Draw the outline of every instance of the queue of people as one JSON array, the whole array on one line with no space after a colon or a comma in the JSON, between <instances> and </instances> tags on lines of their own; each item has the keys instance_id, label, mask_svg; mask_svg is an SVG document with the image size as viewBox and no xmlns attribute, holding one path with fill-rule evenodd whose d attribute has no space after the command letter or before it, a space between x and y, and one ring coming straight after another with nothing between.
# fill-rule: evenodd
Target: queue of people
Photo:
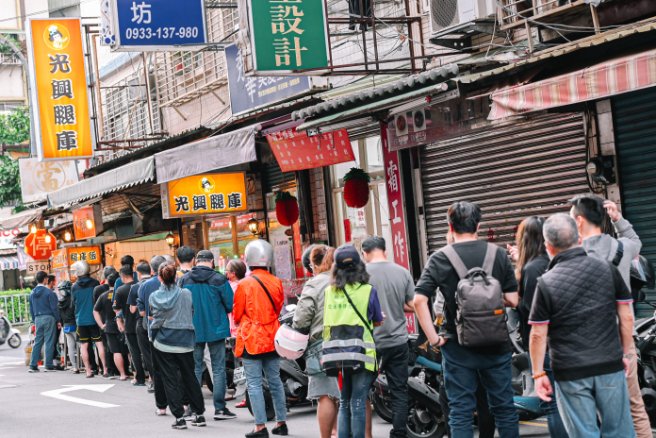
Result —
<instances>
[{"instance_id":1,"label":"queue of people","mask_svg":"<svg viewBox=\"0 0 656 438\"><path fill-rule=\"evenodd\" d=\"M205 408L200 388L204 367L210 368L213 379L214 421L236 418L226 404L226 338L236 337L234 355L243 362L255 426L246 438L269 437L263 383L266 377L275 413L274 435L289 435L285 394L280 375L280 355L285 356L285 336L302 339L308 382L308 399L316 402L320 438L368 438L372 436L368 394L378 372L386 372L393 416L390 437L405 437L408 414L408 337L405 313L414 312L429 345L442 353L450 437L473 437L474 412L490 411L483 436L519 437L518 417L513 401L511 358L513 353L505 322L505 307L518 308L523 346L528 350L537 394L547 405L549 433L554 437L646 437L652 435L637 381L629 269L642 244L615 204L589 194L572 199L570 214L526 218L517 229L516 244L503 248L476 238L483 213L477 204L461 201L448 208L449 243L430 257L416 285L409 271L387 259L385 239L374 236L363 240L361 253L352 244L336 248L312 244L302 259L311 276L300 295L291 328L281 328L278 320L284 301L282 281L273 275L273 247L263 239L247 245L244 260L230 260L224 275L214 270L214 254L181 246L177 253L180 269L170 257L156 256L135 266L133 258L125 259L119 273L106 268L102 285L89 277L88 265L80 261L73 266L76 282L60 284L61 302L47 288L47 273L36 274L39 284L30 296L30 310L38 329L30 370L35 372L41 346L53 343L55 326L61 321L70 352L77 333L87 377L94 376L88 344L95 344L104 376L113 362L120 380L128 380L128 363L135 372L134 384L155 393L156 415L165 415L167 407L175 417L174 429L206 425ZM618 239L602 231L607 220ZM51 349L46 348L45 364L52 364ZM433 311L436 298L440 298L440 312Z\"/></svg>"}]
</instances>

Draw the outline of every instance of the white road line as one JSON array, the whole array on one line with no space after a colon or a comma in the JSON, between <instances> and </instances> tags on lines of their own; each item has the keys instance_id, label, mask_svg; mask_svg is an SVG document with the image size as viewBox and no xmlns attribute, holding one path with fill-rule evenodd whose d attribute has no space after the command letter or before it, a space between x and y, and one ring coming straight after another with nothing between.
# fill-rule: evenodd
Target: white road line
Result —
<instances>
[{"instance_id":1,"label":"white road line","mask_svg":"<svg viewBox=\"0 0 656 438\"><path fill-rule=\"evenodd\" d=\"M64 393L80 390L87 390L102 393L114 386L113 384L96 384L92 385L64 385L64 388L43 392L40 394L44 396L75 403L102 408L108 408L119 407L119 405L112 404L90 400L83 399L78 397L67 395Z\"/></svg>"}]
</instances>

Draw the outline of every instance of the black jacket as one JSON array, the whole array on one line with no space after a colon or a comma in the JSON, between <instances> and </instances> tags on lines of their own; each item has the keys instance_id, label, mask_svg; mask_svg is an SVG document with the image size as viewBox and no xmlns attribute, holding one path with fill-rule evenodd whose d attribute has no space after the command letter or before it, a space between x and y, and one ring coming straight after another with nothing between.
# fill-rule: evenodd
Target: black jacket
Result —
<instances>
[{"instance_id":1,"label":"black jacket","mask_svg":"<svg viewBox=\"0 0 656 438\"><path fill-rule=\"evenodd\" d=\"M531 324L549 324L548 335L548 342L554 373L556 380L574 380L621 371L623 367L622 359L623 351L621 346L617 321L617 302L631 301L631 296L618 271L609 263L588 256L582 248L578 247L560 253L551 261L549 269L542 277L543 285L538 283L530 314Z\"/></svg>"},{"instance_id":2,"label":"black jacket","mask_svg":"<svg viewBox=\"0 0 656 438\"><path fill-rule=\"evenodd\" d=\"M58 309L60 313L61 318L64 325L76 325L75 314L75 310L73 300L70 292L66 292L59 300L58 305Z\"/></svg>"}]
</instances>

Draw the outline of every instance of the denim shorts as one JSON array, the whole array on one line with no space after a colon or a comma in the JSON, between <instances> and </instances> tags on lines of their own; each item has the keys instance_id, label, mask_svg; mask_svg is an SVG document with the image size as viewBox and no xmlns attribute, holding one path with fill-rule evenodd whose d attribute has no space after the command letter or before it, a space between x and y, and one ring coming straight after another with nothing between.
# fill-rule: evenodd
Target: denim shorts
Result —
<instances>
[{"instance_id":1,"label":"denim shorts","mask_svg":"<svg viewBox=\"0 0 656 438\"><path fill-rule=\"evenodd\" d=\"M309 376L308 393L307 399L312 401L317 400L322 396L328 396L334 400L339 400L340 394L337 379L336 377L332 377L320 374Z\"/></svg>"}]
</instances>

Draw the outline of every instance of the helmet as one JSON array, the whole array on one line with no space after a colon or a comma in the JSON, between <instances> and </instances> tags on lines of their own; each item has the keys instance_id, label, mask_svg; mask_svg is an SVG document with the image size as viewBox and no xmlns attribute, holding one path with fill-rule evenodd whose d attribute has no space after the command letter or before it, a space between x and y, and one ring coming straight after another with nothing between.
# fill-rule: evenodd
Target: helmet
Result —
<instances>
[{"instance_id":1,"label":"helmet","mask_svg":"<svg viewBox=\"0 0 656 438\"><path fill-rule=\"evenodd\" d=\"M308 344L309 335L305 335L295 330L288 325L284 324L277 330L274 340L275 349L279 356L289 360L296 360L303 356Z\"/></svg>"},{"instance_id":2,"label":"helmet","mask_svg":"<svg viewBox=\"0 0 656 438\"><path fill-rule=\"evenodd\" d=\"M259 239L250 243L246 246L244 254L245 262L248 267L264 267L268 268L272 267L273 259L273 248L266 240Z\"/></svg>"},{"instance_id":3,"label":"helmet","mask_svg":"<svg viewBox=\"0 0 656 438\"><path fill-rule=\"evenodd\" d=\"M302 256L302 263L304 267L309 273L313 274L313 270L311 266L311 261L310 259L311 253L315 246L314 244L310 244L303 253Z\"/></svg>"},{"instance_id":4,"label":"helmet","mask_svg":"<svg viewBox=\"0 0 656 438\"><path fill-rule=\"evenodd\" d=\"M84 276L89 274L90 270L89 264L85 261L76 261L71 267L71 269L76 277Z\"/></svg>"},{"instance_id":5,"label":"helmet","mask_svg":"<svg viewBox=\"0 0 656 438\"><path fill-rule=\"evenodd\" d=\"M62 280L57 287L58 290L63 292L66 291L70 291L72 287L72 283L68 280Z\"/></svg>"}]
</instances>

